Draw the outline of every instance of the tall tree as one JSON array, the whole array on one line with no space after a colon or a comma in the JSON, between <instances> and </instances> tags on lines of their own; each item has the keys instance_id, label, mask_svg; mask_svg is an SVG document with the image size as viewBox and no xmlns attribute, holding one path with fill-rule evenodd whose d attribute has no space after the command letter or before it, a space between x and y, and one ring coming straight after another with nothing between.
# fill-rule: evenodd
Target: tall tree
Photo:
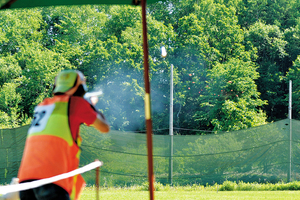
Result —
<instances>
[{"instance_id":1,"label":"tall tree","mask_svg":"<svg viewBox=\"0 0 300 200\"><path fill-rule=\"evenodd\" d=\"M219 118L219 112L213 112L213 108L217 106L220 101L216 101L210 102L211 98L218 99L218 93L209 89L208 83L211 78L208 72L218 66L233 60L241 67L243 63L249 63L246 65L253 65L252 60L255 56L255 49L244 45L244 33L238 24L238 21L235 15L235 11L234 7L228 8L223 4L208 0L192 4L195 12L183 17L178 20L178 26L175 30L177 34L176 41L174 48L174 53L172 56L172 62L178 69L179 74L178 76L180 80L178 86L175 90L180 91L174 95L181 97L180 106L175 107L175 113L179 114L175 124L180 127L210 130L215 129L227 130L231 129L229 123L218 127L217 123L212 123L212 118ZM253 112L251 117L257 117L255 123L242 124L236 127L236 129L254 126L264 123L265 118L261 112ZM259 98L257 95L257 101L249 101L243 104L245 109L256 109L264 103L259 103ZM251 80L257 78L255 74ZM255 87L252 88L257 92ZM206 104L211 106L203 106Z\"/></svg>"},{"instance_id":2,"label":"tall tree","mask_svg":"<svg viewBox=\"0 0 300 200\"><path fill-rule=\"evenodd\" d=\"M261 22L257 22L249 28L249 29L246 33L245 40L250 42L257 50L257 58L256 62L259 67L258 70L260 77L256 82L258 90L261 94L261 98L268 101L268 105L265 105L263 109L266 111L268 117L268 121L277 120L286 118L287 111L286 104L285 95L287 91L287 86L284 79L288 68L284 64L284 60L287 55L286 51L286 47L287 43L284 39L284 35L278 26L274 25L267 25Z\"/></svg>"},{"instance_id":3,"label":"tall tree","mask_svg":"<svg viewBox=\"0 0 300 200\"><path fill-rule=\"evenodd\" d=\"M280 26L282 30L291 27L295 25L297 20L299 17L299 0L279 0L275 1L265 0L241 0L237 5L237 15L239 19L239 24L243 27L248 28L257 22L261 21L269 25L275 25Z\"/></svg>"},{"instance_id":4,"label":"tall tree","mask_svg":"<svg viewBox=\"0 0 300 200\"><path fill-rule=\"evenodd\" d=\"M246 62L236 59L231 59L227 62L222 64L218 64L211 70L210 70L208 75L210 78L207 84L207 95L198 97L203 103L199 106L206 108L210 112L197 112L195 120L204 118L209 120L207 121L214 126L214 130L222 130L226 131L243 129L260 125L265 124L266 116L261 107L267 102L260 99L260 94L257 90L255 81L259 76L255 69L255 64L251 62Z\"/></svg>"},{"instance_id":5,"label":"tall tree","mask_svg":"<svg viewBox=\"0 0 300 200\"><path fill-rule=\"evenodd\" d=\"M293 65L289 70L287 74L287 81L291 80L293 84L292 87L292 100L293 98L292 105L292 117L299 120L300 118L300 101L299 103L300 93L299 94L300 86L299 78L300 74L300 57L299 55L293 64ZM288 97L286 94L286 98Z\"/></svg>"}]
</instances>

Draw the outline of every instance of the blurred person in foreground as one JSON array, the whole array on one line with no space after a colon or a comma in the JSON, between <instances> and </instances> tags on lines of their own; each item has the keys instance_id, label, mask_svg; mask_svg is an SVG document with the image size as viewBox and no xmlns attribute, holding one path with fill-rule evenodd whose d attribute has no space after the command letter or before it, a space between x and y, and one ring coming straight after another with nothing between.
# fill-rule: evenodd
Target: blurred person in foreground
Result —
<instances>
[{"instance_id":1,"label":"blurred person in foreground","mask_svg":"<svg viewBox=\"0 0 300 200\"><path fill-rule=\"evenodd\" d=\"M31 127L29 128L22 159L18 174L19 182L27 182L52 177L61 174L69 172L78 168L79 164L81 138L79 134L79 128L81 124L92 126L103 133L109 132L110 128L103 114L94 107L97 101L86 101L83 97L87 90L84 76L80 71L74 70L64 70L59 73L56 78L53 92L54 96L51 98L47 98L35 108ZM78 200L85 183L81 174L76 176L38 187L20 192L20 200Z\"/></svg>"}]
</instances>

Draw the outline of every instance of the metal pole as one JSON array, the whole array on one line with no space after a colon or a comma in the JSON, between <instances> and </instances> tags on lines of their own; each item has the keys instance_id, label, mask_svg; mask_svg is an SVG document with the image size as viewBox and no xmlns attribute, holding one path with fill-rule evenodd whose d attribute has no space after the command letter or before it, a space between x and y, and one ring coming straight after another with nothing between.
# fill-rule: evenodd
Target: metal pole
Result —
<instances>
[{"instance_id":1,"label":"metal pole","mask_svg":"<svg viewBox=\"0 0 300 200\"><path fill-rule=\"evenodd\" d=\"M292 80L289 80L289 110L288 114L290 127L289 142L289 165L288 178L288 182L291 182L292 166Z\"/></svg>"},{"instance_id":2,"label":"metal pole","mask_svg":"<svg viewBox=\"0 0 300 200\"><path fill-rule=\"evenodd\" d=\"M169 135L173 135L173 64L171 64L170 75L170 115L169 130Z\"/></svg>"},{"instance_id":3,"label":"metal pole","mask_svg":"<svg viewBox=\"0 0 300 200\"><path fill-rule=\"evenodd\" d=\"M292 80L289 80L289 103L288 114L288 118L291 119L292 119Z\"/></svg>"},{"instance_id":4,"label":"metal pole","mask_svg":"<svg viewBox=\"0 0 300 200\"><path fill-rule=\"evenodd\" d=\"M95 180L96 194L96 200L99 200L99 189L100 191L99 183L100 169L100 167L98 167L95 169L96 173ZM97 159L95 159L95 161L100 161Z\"/></svg>"},{"instance_id":5,"label":"metal pole","mask_svg":"<svg viewBox=\"0 0 300 200\"><path fill-rule=\"evenodd\" d=\"M145 93L145 117L146 121L147 137L147 141L148 163L148 174L149 186L150 200L154 200L154 182L153 163L153 159L152 138L152 125L151 114L150 93L150 86L149 75L148 46L147 32L146 11L146 0L141 0L142 12L142 17L143 37L143 41L144 63L144 71Z\"/></svg>"},{"instance_id":6,"label":"metal pole","mask_svg":"<svg viewBox=\"0 0 300 200\"><path fill-rule=\"evenodd\" d=\"M170 75L170 121L169 126L170 144L170 150L169 167L169 175L170 185L172 185L173 167L173 64L171 64Z\"/></svg>"},{"instance_id":7,"label":"metal pole","mask_svg":"<svg viewBox=\"0 0 300 200\"><path fill-rule=\"evenodd\" d=\"M95 182L96 188L96 200L99 200L99 179L100 167L97 167L96 170L96 178Z\"/></svg>"}]
</instances>

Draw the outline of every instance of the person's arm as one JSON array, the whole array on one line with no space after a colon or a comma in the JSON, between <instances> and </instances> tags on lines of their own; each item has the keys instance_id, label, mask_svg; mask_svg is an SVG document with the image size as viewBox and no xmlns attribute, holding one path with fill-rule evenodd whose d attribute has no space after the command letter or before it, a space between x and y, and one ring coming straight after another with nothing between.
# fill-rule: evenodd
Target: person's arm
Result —
<instances>
[{"instance_id":1,"label":"person's arm","mask_svg":"<svg viewBox=\"0 0 300 200\"><path fill-rule=\"evenodd\" d=\"M109 132L110 128L110 127L104 116L101 112L98 112L97 117L93 124L92 125L98 130L103 133L105 133Z\"/></svg>"},{"instance_id":2,"label":"person's arm","mask_svg":"<svg viewBox=\"0 0 300 200\"><path fill-rule=\"evenodd\" d=\"M77 125L84 124L88 126L92 126L97 130L103 133L106 133L110 131L110 127L103 114L94 107L94 105L89 102L81 97L73 96L72 96L70 100L70 106L69 113L71 121L70 124L74 124L70 127L72 128L73 127L72 133L76 133L78 132L76 124L77 122ZM76 138L76 135L72 137Z\"/></svg>"},{"instance_id":3,"label":"person's arm","mask_svg":"<svg viewBox=\"0 0 300 200\"><path fill-rule=\"evenodd\" d=\"M98 111L97 110L95 107L98 101L98 97L96 96L90 96L92 97L85 98L93 107L95 111L97 111L98 114L97 113L97 117L96 119L92 125L98 130L103 133L105 133L109 132L110 128L108 123L105 118L105 117L102 113Z\"/></svg>"}]
</instances>

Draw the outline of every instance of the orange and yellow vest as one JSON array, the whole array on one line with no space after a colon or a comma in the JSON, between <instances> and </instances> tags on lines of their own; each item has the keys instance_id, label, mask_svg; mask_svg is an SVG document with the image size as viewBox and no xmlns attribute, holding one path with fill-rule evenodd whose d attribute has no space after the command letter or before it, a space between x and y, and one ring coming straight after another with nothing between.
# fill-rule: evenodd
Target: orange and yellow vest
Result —
<instances>
[{"instance_id":1,"label":"orange and yellow vest","mask_svg":"<svg viewBox=\"0 0 300 200\"><path fill-rule=\"evenodd\" d=\"M70 96L66 95L60 95L46 99L35 108L31 127L29 128L22 160L18 176L20 182L28 180L34 180L48 178L77 169L79 164L81 138L80 137L73 139L69 124L69 118L68 113ZM69 194L71 199L75 200L79 199L80 193L85 183L81 175L78 175L73 177L54 182L59 186L65 189Z\"/></svg>"}]
</instances>

